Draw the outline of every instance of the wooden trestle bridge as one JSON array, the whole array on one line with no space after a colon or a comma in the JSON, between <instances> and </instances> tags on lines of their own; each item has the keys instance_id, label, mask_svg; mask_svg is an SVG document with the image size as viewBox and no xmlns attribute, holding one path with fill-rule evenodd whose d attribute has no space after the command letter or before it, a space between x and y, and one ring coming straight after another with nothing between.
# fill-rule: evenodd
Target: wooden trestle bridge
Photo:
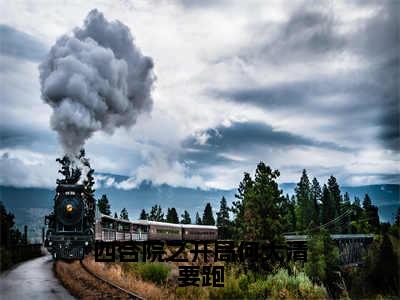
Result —
<instances>
[{"instance_id":1,"label":"wooden trestle bridge","mask_svg":"<svg viewBox=\"0 0 400 300\"><path fill-rule=\"evenodd\" d=\"M367 248L369 244L373 241L374 235L372 234L331 234L331 238L337 243L339 249L340 257L340 261L342 266L356 266L363 263L363 259L367 252ZM287 242L307 242L308 238L308 235L284 235Z\"/></svg>"}]
</instances>

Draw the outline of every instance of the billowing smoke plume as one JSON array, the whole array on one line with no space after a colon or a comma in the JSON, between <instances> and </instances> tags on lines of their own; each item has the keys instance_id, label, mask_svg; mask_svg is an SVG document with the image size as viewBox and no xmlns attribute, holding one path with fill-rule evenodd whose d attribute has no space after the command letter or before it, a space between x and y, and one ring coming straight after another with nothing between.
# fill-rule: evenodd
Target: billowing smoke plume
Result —
<instances>
[{"instance_id":1,"label":"billowing smoke plume","mask_svg":"<svg viewBox=\"0 0 400 300\"><path fill-rule=\"evenodd\" d=\"M63 147L67 153L76 154L90 136L96 131L100 130L111 133L118 127L133 125L140 113L151 110L152 106L151 90L155 77L153 73L153 62L151 58L142 55L141 51L135 46L133 38L128 27L118 21L108 22L98 10L92 10L85 19L83 28L74 28L72 36L65 35L59 38L56 43L51 49L45 61L39 66L42 97L53 109L53 113L51 117L51 126L58 134Z\"/></svg>"}]
</instances>

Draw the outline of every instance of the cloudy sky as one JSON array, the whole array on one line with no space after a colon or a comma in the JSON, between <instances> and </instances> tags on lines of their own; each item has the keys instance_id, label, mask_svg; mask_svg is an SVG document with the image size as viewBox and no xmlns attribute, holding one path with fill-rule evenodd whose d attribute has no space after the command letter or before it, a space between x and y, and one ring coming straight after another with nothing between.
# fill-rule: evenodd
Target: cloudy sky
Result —
<instances>
[{"instance_id":1,"label":"cloudy sky","mask_svg":"<svg viewBox=\"0 0 400 300\"><path fill-rule=\"evenodd\" d=\"M109 177L107 183L125 189L134 187L143 180L179 186L207 188L236 188L244 172L252 172L260 159L281 171L280 182L296 182L304 168L322 181L333 173L343 185L357 185L377 183L399 183L399 68L399 1L185 1L122 1L1 1L0 48L0 95L1 99L0 122L0 185L53 187L57 170L54 160L63 153L56 134L49 126L52 109L41 99L38 66L61 35L71 33L75 26L81 26L88 12L96 7L109 20L119 20L130 28L136 46L146 55L153 59L156 80L152 94L154 104L151 113L141 115L135 126L116 130L113 135L100 132L94 134L86 144L86 150L97 172L130 176L128 180L116 183Z\"/></svg>"}]
</instances>

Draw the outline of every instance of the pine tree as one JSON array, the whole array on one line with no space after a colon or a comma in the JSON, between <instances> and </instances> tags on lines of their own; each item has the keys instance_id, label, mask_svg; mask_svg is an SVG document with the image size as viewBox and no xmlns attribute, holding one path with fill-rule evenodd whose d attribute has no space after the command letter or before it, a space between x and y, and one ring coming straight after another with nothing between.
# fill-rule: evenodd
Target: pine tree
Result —
<instances>
[{"instance_id":1,"label":"pine tree","mask_svg":"<svg viewBox=\"0 0 400 300\"><path fill-rule=\"evenodd\" d=\"M227 205L227 201L226 200L223 196L220 202L220 208L218 213L217 211L217 218L218 234L220 239L226 239L231 238L231 223L229 219L229 209Z\"/></svg>"},{"instance_id":2,"label":"pine tree","mask_svg":"<svg viewBox=\"0 0 400 300\"><path fill-rule=\"evenodd\" d=\"M149 220L153 221L164 222L164 215L163 213L160 205L154 205L151 209L150 215L149 216Z\"/></svg>"},{"instance_id":3,"label":"pine tree","mask_svg":"<svg viewBox=\"0 0 400 300\"><path fill-rule=\"evenodd\" d=\"M118 215L116 211L114 214L114 218L117 219L118 219Z\"/></svg>"},{"instance_id":4,"label":"pine tree","mask_svg":"<svg viewBox=\"0 0 400 300\"><path fill-rule=\"evenodd\" d=\"M279 191L277 180L280 175L278 170L273 170L262 162L257 165L254 182L250 190L245 193L243 201L244 217L244 238L252 240L268 240L273 243L283 241L282 233L285 228L287 228L286 220L287 211L285 205L285 199L280 189Z\"/></svg>"},{"instance_id":5,"label":"pine tree","mask_svg":"<svg viewBox=\"0 0 400 300\"><path fill-rule=\"evenodd\" d=\"M309 180L307 174L306 170L304 169L300 180L295 189L299 213L297 222L300 230L303 230L309 228L311 222L314 216L312 199L311 198L311 189Z\"/></svg>"},{"instance_id":6,"label":"pine tree","mask_svg":"<svg viewBox=\"0 0 400 300\"><path fill-rule=\"evenodd\" d=\"M11 229L15 224L15 220L14 222L15 216L10 212L8 212L2 202L0 200L0 245L3 246L8 247L10 243L10 237Z\"/></svg>"},{"instance_id":7,"label":"pine tree","mask_svg":"<svg viewBox=\"0 0 400 300\"><path fill-rule=\"evenodd\" d=\"M110 216L111 216L111 211L109 201L106 195L104 193L100 199L99 199L97 203L100 213Z\"/></svg>"},{"instance_id":8,"label":"pine tree","mask_svg":"<svg viewBox=\"0 0 400 300\"><path fill-rule=\"evenodd\" d=\"M313 208L313 221L315 225L319 225L320 223L320 206L322 195L322 193L320 185L317 179L314 177L312 181L311 193L311 197Z\"/></svg>"},{"instance_id":9,"label":"pine tree","mask_svg":"<svg viewBox=\"0 0 400 300\"><path fill-rule=\"evenodd\" d=\"M205 225L215 225L215 220L212 212L212 208L210 203L207 203L205 208L204 211L202 220L202 224Z\"/></svg>"},{"instance_id":10,"label":"pine tree","mask_svg":"<svg viewBox=\"0 0 400 300\"><path fill-rule=\"evenodd\" d=\"M184 210L184 213L180 216L182 217L181 224L191 224L191 220L189 212L186 210Z\"/></svg>"},{"instance_id":11,"label":"pine tree","mask_svg":"<svg viewBox=\"0 0 400 300\"><path fill-rule=\"evenodd\" d=\"M342 198L341 195L340 188L335 177L334 176L330 176L328 180L328 189L329 191L331 204L334 211L334 215L332 219L333 219L341 215ZM331 226L331 233L335 233L340 232L340 225L339 225L335 223L335 224Z\"/></svg>"},{"instance_id":12,"label":"pine tree","mask_svg":"<svg viewBox=\"0 0 400 300\"><path fill-rule=\"evenodd\" d=\"M146 220L148 219L148 215L145 210L146 209L142 209L139 219L142 220Z\"/></svg>"},{"instance_id":13,"label":"pine tree","mask_svg":"<svg viewBox=\"0 0 400 300\"><path fill-rule=\"evenodd\" d=\"M365 194L365 196L363 202L363 207L370 229L371 232L375 233L379 233L380 227L380 221L378 211L378 207L374 205L372 205L372 202L368 194Z\"/></svg>"},{"instance_id":14,"label":"pine tree","mask_svg":"<svg viewBox=\"0 0 400 300\"><path fill-rule=\"evenodd\" d=\"M313 232L308 243L307 262L305 265L305 270L308 276L315 282L324 282L328 284L328 285L332 284L335 274L339 269L339 250L336 245L334 241L332 240L328 231L322 228L321 230Z\"/></svg>"},{"instance_id":15,"label":"pine tree","mask_svg":"<svg viewBox=\"0 0 400 300\"><path fill-rule=\"evenodd\" d=\"M321 201L322 202L321 207L321 224L325 224L334 219L335 217L335 207L333 202L332 201L328 187L324 184L322 192L322 196Z\"/></svg>"},{"instance_id":16,"label":"pine tree","mask_svg":"<svg viewBox=\"0 0 400 300\"><path fill-rule=\"evenodd\" d=\"M349 214L343 217L341 234L342 233L351 233L351 215ZM352 206L350 202L350 198L348 193L346 192L343 197L343 202L341 210L344 212L346 212L352 210Z\"/></svg>"},{"instance_id":17,"label":"pine tree","mask_svg":"<svg viewBox=\"0 0 400 300\"><path fill-rule=\"evenodd\" d=\"M172 209L168 208L166 219L166 222L170 223L179 224L179 220L177 212L175 208L173 207Z\"/></svg>"},{"instance_id":18,"label":"pine tree","mask_svg":"<svg viewBox=\"0 0 400 300\"><path fill-rule=\"evenodd\" d=\"M296 200L294 195L293 194L289 201L289 195L286 196L288 197L286 197L289 204L289 215L290 231L296 231L297 226L296 211L295 212L296 204Z\"/></svg>"},{"instance_id":19,"label":"pine tree","mask_svg":"<svg viewBox=\"0 0 400 300\"><path fill-rule=\"evenodd\" d=\"M365 260L365 266L363 269L363 274L365 277L365 284L371 287L375 293L390 295L396 295L398 297L400 291L399 288L399 280L398 253L397 256L390 238L388 234L383 234L380 241L375 241L369 248L368 254Z\"/></svg>"},{"instance_id":20,"label":"pine tree","mask_svg":"<svg viewBox=\"0 0 400 300\"><path fill-rule=\"evenodd\" d=\"M196 212L196 218L195 216L196 220L196 225L201 225L202 223L202 221L200 217L198 212Z\"/></svg>"},{"instance_id":21,"label":"pine tree","mask_svg":"<svg viewBox=\"0 0 400 300\"><path fill-rule=\"evenodd\" d=\"M233 226L232 227L233 231L232 233L234 238L237 239L243 238L245 229L244 210L245 203L250 196L254 183L249 173L245 172L243 179L239 184L238 190L235 195L236 201L234 201L232 206L230 210L234 215L233 222Z\"/></svg>"},{"instance_id":22,"label":"pine tree","mask_svg":"<svg viewBox=\"0 0 400 300\"><path fill-rule=\"evenodd\" d=\"M123 208L121 211L120 215L120 219L127 220L129 220L128 212L126 208Z\"/></svg>"}]
</instances>

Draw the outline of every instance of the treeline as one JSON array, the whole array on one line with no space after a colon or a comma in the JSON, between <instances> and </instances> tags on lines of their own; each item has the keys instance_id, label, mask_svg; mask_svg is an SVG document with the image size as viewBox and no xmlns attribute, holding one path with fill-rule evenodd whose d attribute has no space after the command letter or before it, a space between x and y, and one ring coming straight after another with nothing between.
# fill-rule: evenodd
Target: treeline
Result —
<instances>
[{"instance_id":1,"label":"treeline","mask_svg":"<svg viewBox=\"0 0 400 300\"><path fill-rule=\"evenodd\" d=\"M41 255L40 247L29 245L27 233L28 229L26 225L23 233L18 228L14 228L15 222L15 216L10 212L8 212L2 202L0 200L0 231L1 229L0 238L0 271L6 270L16 263Z\"/></svg>"},{"instance_id":2,"label":"treeline","mask_svg":"<svg viewBox=\"0 0 400 300\"><path fill-rule=\"evenodd\" d=\"M262 162L259 162L253 179L249 173L245 173L243 178L239 185L232 207L228 207L225 198L221 199L217 222L221 238L252 239L264 239L275 240L283 233L308 233L320 229L325 229L331 233L378 233L381 227L378 212L378 207L373 204L367 193L361 201L357 196L352 203L348 193L342 194L336 178L332 175L322 187L315 177L310 181L306 170L303 170L302 175L295 188L295 193L290 198L288 194L284 196L278 185L277 180L280 175L279 170L273 170ZM234 218L229 218L230 213Z\"/></svg>"},{"instance_id":3,"label":"treeline","mask_svg":"<svg viewBox=\"0 0 400 300\"><path fill-rule=\"evenodd\" d=\"M283 194L278 185L279 172L260 162L257 166L253 178L249 173L245 173L240 183L232 207L228 206L225 198L221 199L220 206L217 217L219 239L253 240L267 240L273 243L283 242L283 233L309 234L307 261L304 265L277 265L274 261L248 266L253 275L246 274L248 279L255 274L263 274L267 276L278 269L284 269L293 275L300 271L304 273L316 284L325 286L331 298L369 298L378 295L399 295L399 273L398 264L400 255L399 250L400 208L397 212L395 224L381 223L378 214L378 207L374 205L368 194L364 195L362 200L356 197L351 201L348 193L342 194L340 187L335 177L331 176L322 186L316 178L310 180L306 170L303 170L292 197ZM339 254L339 249L329 236L333 233L374 233L376 237L367 251L364 265L352 271L344 272L340 265ZM345 277L345 282L341 274Z\"/></svg>"},{"instance_id":4,"label":"treeline","mask_svg":"<svg viewBox=\"0 0 400 300\"><path fill-rule=\"evenodd\" d=\"M322 186L315 176L311 181L305 169L295 188L294 195L284 195L278 186L277 180L281 173L277 170L273 170L261 161L257 166L253 179L249 173L245 173L235 196L236 200L229 206L224 196L221 200L220 206L215 219L211 204L207 203L201 216L198 211L193 219L186 209L180 217L175 207L169 208L165 212L160 205L154 205L148 212L143 208L138 219L163 222L189 224L217 225L219 230L219 237L223 239L275 239L283 233L290 233L294 234L307 233L320 229L325 229L330 233L379 233L382 226L388 226L387 224L381 225L378 212L378 207L372 204L372 200L367 193L362 199L355 197L352 202L348 193L342 194L336 178L332 175ZM105 194L98 201L98 206L101 213L112 216L110 204ZM123 208L118 216L116 211L113 217L129 220L127 208Z\"/></svg>"},{"instance_id":5,"label":"treeline","mask_svg":"<svg viewBox=\"0 0 400 300\"><path fill-rule=\"evenodd\" d=\"M0 216L1 228L0 245L3 247L10 248L17 245L27 244L27 238L26 233L22 233L18 228L14 228L15 222L15 215L10 212L8 212L2 202L0 202Z\"/></svg>"},{"instance_id":6,"label":"treeline","mask_svg":"<svg viewBox=\"0 0 400 300\"><path fill-rule=\"evenodd\" d=\"M174 207L168 208L165 217L160 205L154 205L148 214L145 210L146 209L142 209L139 219L146 220L164 222L179 224L179 223L184 224L191 224L193 223L199 225L215 225L216 223L213 214L211 204L207 203L204 210L202 217L202 219L197 211L195 218L192 223L191 216L187 210L184 210L184 212L181 216L181 219L179 219L177 211Z\"/></svg>"}]
</instances>

